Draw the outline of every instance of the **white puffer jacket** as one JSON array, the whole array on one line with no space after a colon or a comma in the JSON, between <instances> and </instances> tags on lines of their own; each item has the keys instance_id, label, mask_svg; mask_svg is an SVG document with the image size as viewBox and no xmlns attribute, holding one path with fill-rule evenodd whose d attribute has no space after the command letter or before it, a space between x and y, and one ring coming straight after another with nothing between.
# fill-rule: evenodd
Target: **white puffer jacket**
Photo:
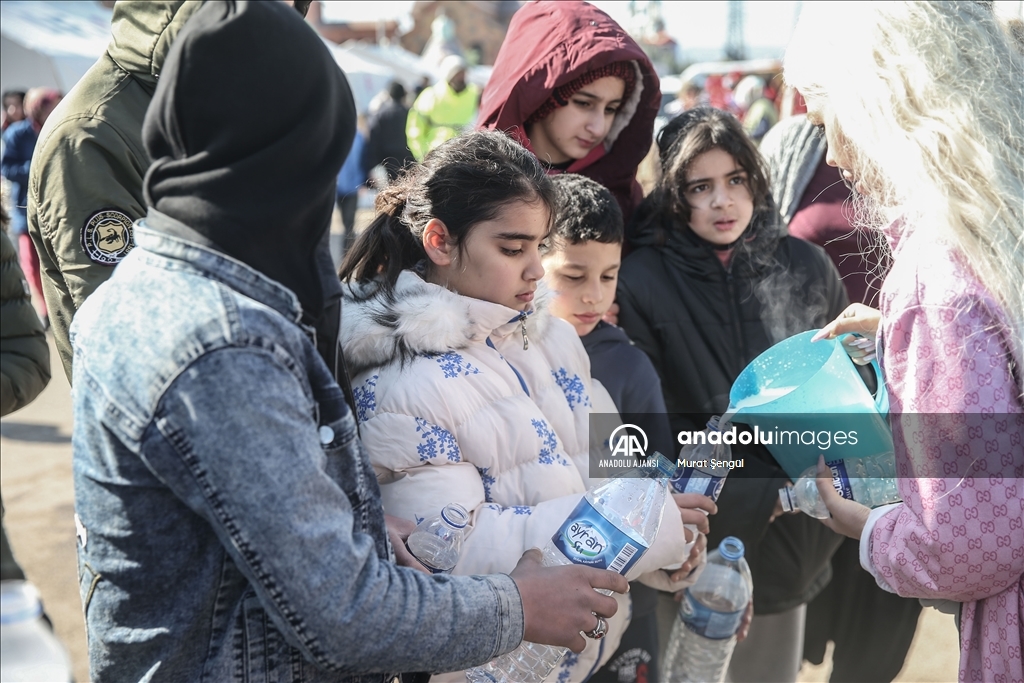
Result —
<instances>
[{"instance_id":1,"label":"white puffer jacket","mask_svg":"<svg viewBox=\"0 0 1024 683\"><path fill-rule=\"evenodd\" d=\"M361 288L347 290L343 308L342 345L352 375L361 435L381 484L383 506L387 513L419 522L451 502L461 503L472 515L457 574L509 573L527 549L544 546L586 491L592 385L588 355L571 325L548 314L542 288L524 324L518 310L463 296L426 282L410 270L398 278L393 299L378 295L360 302ZM609 635L601 641L589 641L583 654L568 654L550 680L583 681L614 653L631 613L627 596L617 596L620 608L609 624ZM683 561L689 552L677 508L669 498L657 540L629 574L629 579ZM464 676L454 675L434 680L464 681Z\"/></svg>"}]
</instances>

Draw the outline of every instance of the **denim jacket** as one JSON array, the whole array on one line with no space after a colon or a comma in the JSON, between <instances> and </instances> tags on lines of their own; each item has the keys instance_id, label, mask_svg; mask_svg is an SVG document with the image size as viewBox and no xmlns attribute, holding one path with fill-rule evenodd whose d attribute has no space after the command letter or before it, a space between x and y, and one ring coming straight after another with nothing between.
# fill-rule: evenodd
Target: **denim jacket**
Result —
<instances>
[{"instance_id":1,"label":"denim jacket","mask_svg":"<svg viewBox=\"0 0 1024 683\"><path fill-rule=\"evenodd\" d=\"M198 244L147 229L142 221L136 231L137 247L84 305L71 326L74 351L74 472L80 581L93 681L383 681L396 671L448 671L479 664L518 645L524 632L522 606L515 583L506 575L475 577L430 576L393 565L375 475L358 439L354 419L301 319L295 294L242 263Z\"/></svg>"}]
</instances>

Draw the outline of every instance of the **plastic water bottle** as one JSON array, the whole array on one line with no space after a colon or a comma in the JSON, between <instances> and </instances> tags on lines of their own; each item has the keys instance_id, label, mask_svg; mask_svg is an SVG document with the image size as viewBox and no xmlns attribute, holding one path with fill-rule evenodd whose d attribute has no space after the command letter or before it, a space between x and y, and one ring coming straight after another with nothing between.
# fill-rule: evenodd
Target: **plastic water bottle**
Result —
<instances>
[{"instance_id":1,"label":"plastic water bottle","mask_svg":"<svg viewBox=\"0 0 1024 683\"><path fill-rule=\"evenodd\" d=\"M679 465L670 482L675 493L696 493L705 495L717 501L729 471L728 467L720 464L732 460L731 445L721 442L720 418L714 415L709 421L704 432L704 443L691 444L683 447L679 457ZM718 443L707 443L710 434L718 434Z\"/></svg>"},{"instance_id":2,"label":"plastic water bottle","mask_svg":"<svg viewBox=\"0 0 1024 683\"><path fill-rule=\"evenodd\" d=\"M651 467L632 471L599 483L588 491L543 549L543 566L581 564L626 574L644 554L656 537L661 521L668 489L666 482L675 469L673 463L659 453L655 453ZM516 649L466 673L469 683L540 683L548 676L568 650L564 648L524 642Z\"/></svg>"},{"instance_id":3,"label":"plastic water bottle","mask_svg":"<svg viewBox=\"0 0 1024 683\"><path fill-rule=\"evenodd\" d=\"M450 573L456 565L460 557L464 535L464 529L469 519L469 514L464 507L456 503L446 505L439 514L421 522L407 539L406 545L410 552L433 574Z\"/></svg>"},{"instance_id":4,"label":"plastic water bottle","mask_svg":"<svg viewBox=\"0 0 1024 683\"><path fill-rule=\"evenodd\" d=\"M718 443L708 443L708 437L713 433L721 434L720 421L719 416L713 416L708 422L705 430L703 443L691 444L681 449L677 468L669 483L675 493L695 493L707 496L717 502L730 469L721 463L732 460L731 445L721 442L721 437L717 438ZM695 536L697 532L696 525L686 523L685 527ZM670 573L680 568L683 563L663 568Z\"/></svg>"},{"instance_id":5,"label":"plastic water bottle","mask_svg":"<svg viewBox=\"0 0 1024 683\"><path fill-rule=\"evenodd\" d=\"M0 583L0 624L0 681L70 681L72 677L70 661L68 655L48 624L42 619L42 608L36 588L30 582L19 580L10 580Z\"/></svg>"},{"instance_id":6,"label":"plastic water bottle","mask_svg":"<svg viewBox=\"0 0 1024 683\"><path fill-rule=\"evenodd\" d=\"M832 484L842 496L872 508L900 501L901 497L896 487L894 454L890 452L863 458L855 458L825 462L832 474ZM779 492L782 508L787 512L798 510L818 519L829 518L829 513L819 494L816 484L817 470L815 466L806 470L792 487L783 487Z\"/></svg>"},{"instance_id":7,"label":"plastic water bottle","mask_svg":"<svg viewBox=\"0 0 1024 683\"><path fill-rule=\"evenodd\" d=\"M709 553L705 569L693 586L685 590L677 619L670 636L661 678L672 682L716 683L723 680L736 642L735 636L752 595L752 581L748 566L744 558L744 545L737 537L726 537L715 551Z\"/></svg>"}]
</instances>

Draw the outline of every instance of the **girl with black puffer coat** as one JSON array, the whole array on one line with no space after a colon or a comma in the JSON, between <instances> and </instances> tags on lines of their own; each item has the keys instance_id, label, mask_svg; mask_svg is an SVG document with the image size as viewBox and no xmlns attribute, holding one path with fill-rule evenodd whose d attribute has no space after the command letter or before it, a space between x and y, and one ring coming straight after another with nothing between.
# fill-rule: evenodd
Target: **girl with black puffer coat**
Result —
<instances>
[{"instance_id":1,"label":"girl with black puffer coat","mask_svg":"<svg viewBox=\"0 0 1024 683\"><path fill-rule=\"evenodd\" d=\"M681 114L664 128L658 139L663 178L633 216L632 251L623 264L618 285L619 323L635 343L649 355L660 376L673 431L702 429L708 417L726 411L732 382L751 360L775 343L794 334L822 326L842 312L849 302L836 270L826 253L816 245L788 236L771 199L766 170L756 148L732 114L703 106ZM748 638L736 647L727 677L732 681L794 681L801 665L805 606L830 580L829 559L842 540L807 515L780 515L778 489L791 481L764 447L733 445L733 456L745 460L745 468L732 471L722 492L708 542L709 550L729 535L743 540L754 583L754 616ZM676 605L664 599L658 631L667 638Z\"/></svg>"}]
</instances>

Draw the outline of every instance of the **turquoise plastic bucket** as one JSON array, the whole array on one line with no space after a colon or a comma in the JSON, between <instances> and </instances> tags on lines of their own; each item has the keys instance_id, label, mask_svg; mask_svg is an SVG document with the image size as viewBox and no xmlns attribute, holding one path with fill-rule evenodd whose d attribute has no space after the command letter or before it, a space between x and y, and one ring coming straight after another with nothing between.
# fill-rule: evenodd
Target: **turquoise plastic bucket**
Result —
<instances>
[{"instance_id":1,"label":"turquoise plastic bucket","mask_svg":"<svg viewBox=\"0 0 1024 683\"><path fill-rule=\"evenodd\" d=\"M773 346L754 359L738 376L731 389L729 413L732 421L756 427L755 442L764 444L791 478L795 479L809 467L816 464L820 453L828 460L869 456L893 451L892 435L887 416L888 398L877 362L870 364L876 373L878 390L873 397L839 339L811 342L815 329L791 337Z\"/></svg>"}]
</instances>

